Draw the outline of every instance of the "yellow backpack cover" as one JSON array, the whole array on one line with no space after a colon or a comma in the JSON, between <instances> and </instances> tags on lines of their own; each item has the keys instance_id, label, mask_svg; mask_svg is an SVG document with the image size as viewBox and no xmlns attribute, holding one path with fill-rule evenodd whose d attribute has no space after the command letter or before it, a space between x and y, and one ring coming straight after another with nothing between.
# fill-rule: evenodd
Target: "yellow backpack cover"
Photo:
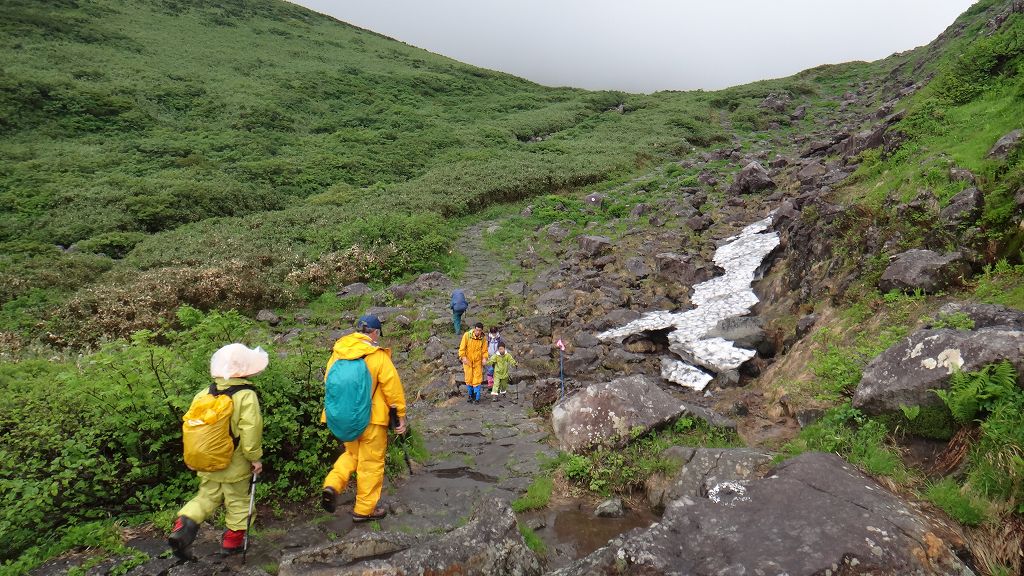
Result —
<instances>
[{"instance_id":1,"label":"yellow backpack cover","mask_svg":"<svg viewBox=\"0 0 1024 576\"><path fill-rule=\"evenodd\" d=\"M195 471L212 472L226 469L231 461L237 440L231 435L230 421L233 410L232 394L243 389L254 389L248 385L233 386L225 390L217 390L216 385L212 383L207 393L195 398L183 418L182 432L184 451L184 461L187 467Z\"/></svg>"}]
</instances>

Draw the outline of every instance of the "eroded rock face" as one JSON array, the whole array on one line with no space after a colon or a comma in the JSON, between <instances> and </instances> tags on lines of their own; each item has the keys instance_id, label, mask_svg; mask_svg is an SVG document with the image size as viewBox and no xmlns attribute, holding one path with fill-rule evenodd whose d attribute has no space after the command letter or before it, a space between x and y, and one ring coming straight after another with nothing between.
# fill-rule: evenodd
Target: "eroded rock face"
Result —
<instances>
[{"instance_id":1,"label":"eroded rock face","mask_svg":"<svg viewBox=\"0 0 1024 576\"><path fill-rule=\"evenodd\" d=\"M973 575L953 552L963 546L962 538L956 531L936 524L834 454L806 453L775 468L768 477L759 480L725 481L712 486L704 497L684 496L668 503L661 521L644 530L636 530L612 540L609 544L570 566L553 573L564 576L591 574L798 574Z\"/></svg>"},{"instance_id":2,"label":"eroded rock face","mask_svg":"<svg viewBox=\"0 0 1024 576\"><path fill-rule=\"evenodd\" d=\"M1024 367L1024 331L1009 327L990 327L972 331L945 329L919 330L873 359L864 370L861 380L854 394L853 405L869 414L895 413L901 406L939 406L942 402L931 389L948 389L951 375L955 370L975 371L988 364L1009 359L1020 372Z\"/></svg>"},{"instance_id":3,"label":"eroded rock face","mask_svg":"<svg viewBox=\"0 0 1024 576\"><path fill-rule=\"evenodd\" d=\"M970 270L961 253L955 252L943 255L930 250L915 249L907 251L896 256L883 273L879 283L879 288L883 293L893 290L908 291L921 290L928 293L932 293L943 290Z\"/></svg>"},{"instance_id":4,"label":"eroded rock face","mask_svg":"<svg viewBox=\"0 0 1024 576\"><path fill-rule=\"evenodd\" d=\"M306 550L284 557L279 567L280 576L377 575L411 575L436 574L530 576L542 574L539 561L526 545L517 528L515 515L506 501L495 499L475 511L469 523L438 538L416 545L410 536L398 533L376 532L354 532L340 541ZM377 560L371 558L392 554L385 559Z\"/></svg>"},{"instance_id":5,"label":"eroded rock face","mask_svg":"<svg viewBox=\"0 0 1024 576\"><path fill-rule=\"evenodd\" d=\"M659 388L653 379L640 375L635 375L589 386L573 394L555 405L552 410L551 421L554 432L562 451L581 453L597 446L622 446L637 433L645 432L653 427L670 422L686 412L686 406Z\"/></svg>"}]
</instances>

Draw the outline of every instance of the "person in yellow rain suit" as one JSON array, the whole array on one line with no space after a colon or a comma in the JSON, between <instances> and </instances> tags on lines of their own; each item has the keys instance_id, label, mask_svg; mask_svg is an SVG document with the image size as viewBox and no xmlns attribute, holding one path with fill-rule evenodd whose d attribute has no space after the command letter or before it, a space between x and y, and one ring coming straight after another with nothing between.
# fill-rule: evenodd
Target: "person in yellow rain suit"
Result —
<instances>
[{"instance_id":1,"label":"person in yellow rain suit","mask_svg":"<svg viewBox=\"0 0 1024 576\"><path fill-rule=\"evenodd\" d=\"M483 323L477 322L471 330L463 334L459 349L459 357L464 367L464 374L470 403L479 403L484 371L484 364L488 357L488 348L487 341L484 336Z\"/></svg>"},{"instance_id":2,"label":"person in yellow rain suit","mask_svg":"<svg viewBox=\"0 0 1024 576\"><path fill-rule=\"evenodd\" d=\"M336 496L345 489L352 474L356 473L356 499L352 514L353 521L360 522L382 518L387 514L386 509L378 505L383 485L390 408L395 408L399 422L395 432L403 435L406 431L406 404L403 387L391 357L390 349L379 347L378 340L382 333L382 324L377 316L370 314L361 317L357 324L357 332L342 337L334 344L332 356L328 362L325 374L329 373L335 361L364 358L372 381L372 392L369 424L356 440L344 443L345 451L336 461L323 483L321 506L332 514L336 509Z\"/></svg>"},{"instance_id":3,"label":"person in yellow rain suit","mask_svg":"<svg viewBox=\"0 0 1024 576\"><path fill-rule=\"evenodd\" d=\"M201 523L211 516L222 503L225 507L225 520L226 528L221 541L222 551L229 554L243 551L247 527L250 522L248 489L250 485L250 477L262 473L262 444L263 422L258 397L249 381L244 379L264 371L269 362L268 354L260 348L251 349L242 344L236 343L222 347L211 356L210 371L215 383L214 387L204 389L195 395L195 400L214 391L218 394L229 394L233 404L229 424L230 434L237 443L227 467L213 472L197 472L200 484L197 495L180 509L168 540L174 555L183 560L193 559L191 545L195 539Z\"/></svg>"}]
</instances>

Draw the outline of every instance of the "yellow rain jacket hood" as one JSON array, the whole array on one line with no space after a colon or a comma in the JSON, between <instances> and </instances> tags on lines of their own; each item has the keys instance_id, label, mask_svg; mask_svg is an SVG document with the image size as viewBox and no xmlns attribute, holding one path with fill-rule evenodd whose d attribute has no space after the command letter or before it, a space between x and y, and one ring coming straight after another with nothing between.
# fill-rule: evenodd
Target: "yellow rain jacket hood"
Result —
<instances>
[{"instance_id":1,"label":"yellow rain jacket hood","mask_svg":"<svg viewBox=\"0 0 1024 576\"><path fill-rule=\"evenodd\" d=\"M372 341L369 335L360 333L352 333L337 340L333 348L331 357L326 365L325 379L335 361L340 359L349 360L364 358L372 379L373 389L370 424L389 425L389 407L396 407L398 417L406 417L406 404L403 388L397 371L391 359L390 349L380 347ZM322 417L322 423L326 418Z\"/></svg>"}]
</instances>

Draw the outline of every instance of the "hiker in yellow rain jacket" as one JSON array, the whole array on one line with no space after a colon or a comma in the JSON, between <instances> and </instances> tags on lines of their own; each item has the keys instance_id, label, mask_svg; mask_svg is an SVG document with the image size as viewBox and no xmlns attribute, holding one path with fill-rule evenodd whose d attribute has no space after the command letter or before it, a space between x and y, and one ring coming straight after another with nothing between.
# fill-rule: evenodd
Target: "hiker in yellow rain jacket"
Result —
<instances>
[{"instance_id":1,"label":"hiker in yellow rain jacket","mask_svg":"<svg viewBox=\"0 0 1024 576\"><path fill-rule=\"evenodd\" d=\"M336 508L336 496L346 488L353 471L357 474L355 503L352 514L353 521L359 522L382 518L388 513L378 504L383 485L390 408L395 408L399 422L395 432L403 435L406 430L406 405L403 386L391 358L391 349L378 347L377 342L382 332L381 322L376 315L364 315L358 320L356 332L340 338L335 344L325 372L325 379L335 361L340 359L349 360L364 358L372 380L372 393L369 425L356 440L344 443L345 451L337 460L324 481L321 502L324 509L333 513Z\"/></svg>"},{"instance_id":2,"label":"hiker in yellow rain jacket","mask_svg":"<svg viewBox=\"0 0 1024 576\"><path fill-rule=\"evenodd\" d=\"M464 374L470 403L479 402L480 398L480 388L483 382L484 364L488 357L487 341L484 337L483 324L477 321L472 330L466 332L462 337L459 349L459 357L464 367Z\"/></svg>"},{"instance_id":3,"label":"hiker in yellow rain jacket","mask_svg":"<svg viewBox=\"0 0 1024 576\"><path fill-rule=\"evenodd\" d=\"M232 438L239 439L226 469L210 472L197 472L200 482L198 493L179 511L168 543L177 557L188 560L193 558L190 547L196 536L201 523L211 516L223 502L226 528L221 541L222 550L226 553L242 552L247 528L250 522L248 490L251 476L262 473L262 444L263 422L257 393L251 389L241 389L231 394L232 408L229 425ZM211 358L211 372L217 391L225 391L234 386L243 386L252 384L243 377L250 377L264 370L268 363L268 354L260 348L250 349L242 344L235 343L222 347ZM209 393L209 389L205 388L195 395L195 400Z\"/></svg>"}]
</instances>

